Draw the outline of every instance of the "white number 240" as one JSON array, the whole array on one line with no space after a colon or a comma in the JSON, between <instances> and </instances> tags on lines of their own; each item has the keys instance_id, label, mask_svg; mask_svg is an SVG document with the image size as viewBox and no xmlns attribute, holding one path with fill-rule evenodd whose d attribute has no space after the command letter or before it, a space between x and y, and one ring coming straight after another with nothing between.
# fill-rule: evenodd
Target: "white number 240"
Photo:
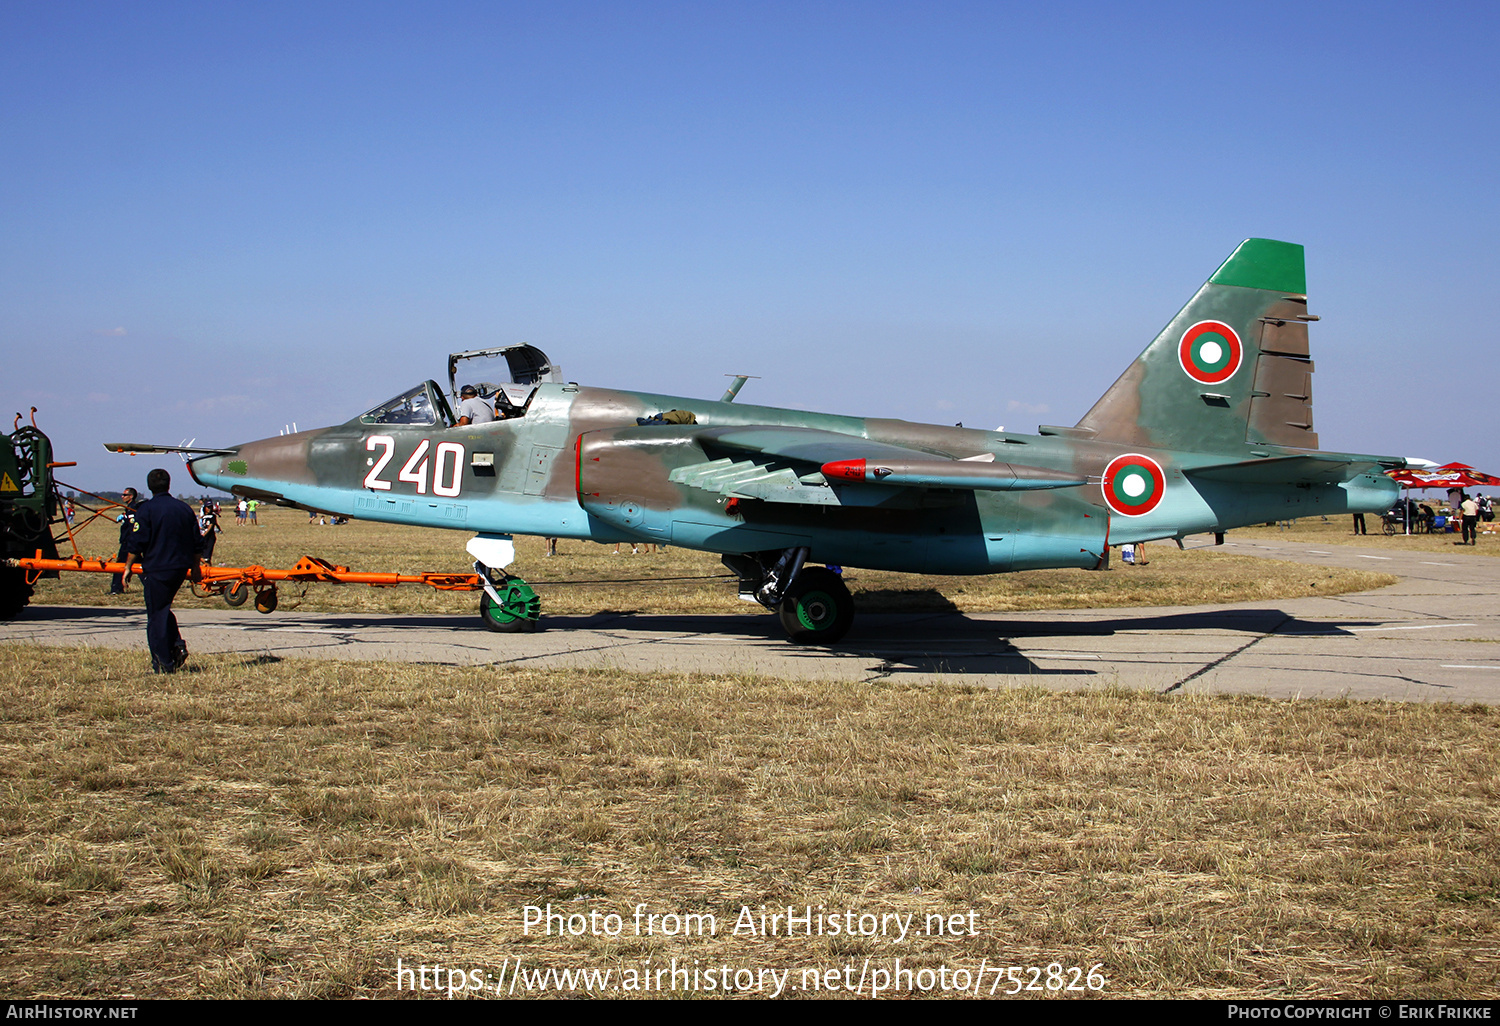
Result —
<instances>
[{"instance_id":1,"label":"white number 240","mask_svg":"<svg viewBox=\"0 0 1500 1026\"><path fill-rule=\"evenodd\" d=\"M434 464L431 475L432 490L435 495L443 497L457 497L460 492L464 453L464 445L454 442L442 442L438 444L434 458L429 459L430 440L423 438L397 474L398 480L415 484L417 494L426 494L429 477L429 463ZM373 435L366 440L366 451L374 452L378 447L384 451L376 460L363 481L366 488L383 491L392 489L392 483L380 476L394 456L395 442L393 436Z\"/></svg>"}]
</instances>

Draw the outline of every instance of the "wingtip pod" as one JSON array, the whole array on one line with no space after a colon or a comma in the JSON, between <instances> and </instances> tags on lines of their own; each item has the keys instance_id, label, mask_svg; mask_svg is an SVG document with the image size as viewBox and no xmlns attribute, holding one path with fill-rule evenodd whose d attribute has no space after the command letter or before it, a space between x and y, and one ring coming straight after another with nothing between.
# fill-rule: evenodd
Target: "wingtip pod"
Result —
<instances>
[{"instance_id":1,"label":"wingtip pod","mask_svg":"<svg viewBox=\"0 0 1500 1026\"><path fill-rule=\"evenodd\" d=\"M1305 252L1303 245L1267 239L1251 238L1243 241L1208 280L1212 284L1236 286L1306 296Z\"/></svg>"}]
</instances>

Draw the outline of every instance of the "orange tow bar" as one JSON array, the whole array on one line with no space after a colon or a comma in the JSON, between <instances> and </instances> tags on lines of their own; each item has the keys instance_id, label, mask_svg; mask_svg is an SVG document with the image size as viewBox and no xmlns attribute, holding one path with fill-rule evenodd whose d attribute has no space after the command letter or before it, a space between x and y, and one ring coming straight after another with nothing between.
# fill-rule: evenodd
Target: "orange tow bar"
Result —
<instances>
[{"instance_id":1,"label":"orange tow bar","mask_svg":"<svg viewBox=\"0 0 1500 1026\"><path fill-rule=\"evenodd\" d=\"M426 572L412 574L357 572L316 557L302 556L291 569L275 569L258 566L240 567L199 566L189 574L194 593L200 597L222 595L231 606L242 605L254 591L256 609L264 614L274 611L278 602L275 584L280 581L362 584L372 587L392 587L404 584L422 584L445 591L478 591L484 589L484 580L479 574ZM27 570L27 584L34 584L44 571L61 571L114 574L143 573L139 562L128 567L124 563L77 556L69 558L49 559L37 557L6 559L3 565Z\"/></svg>"}]
</instances>

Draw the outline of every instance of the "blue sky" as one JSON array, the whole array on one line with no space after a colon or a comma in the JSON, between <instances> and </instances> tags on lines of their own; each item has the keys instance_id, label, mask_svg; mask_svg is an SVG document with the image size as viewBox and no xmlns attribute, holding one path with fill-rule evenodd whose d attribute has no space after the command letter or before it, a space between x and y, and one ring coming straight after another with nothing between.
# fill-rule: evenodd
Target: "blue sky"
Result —
<instances>
[{"instance_id":1,"label":"blue sky","mask_svg":"<svg viewBox=\"0 0 1500 1026\"><path fill-rule=\"evenodd\" d=\"M103 440L226 444L344 420L425 377L442 378L448 351L529 341L583 383L717 397L730 371L756 374L744 401L1013 430L1074 423L1241 239L1258 235L1307 245L1317 427L1324 448L1461 460L1500 474L1500 445L1489 425L1496 350L1486 308L1496 276L1500 8L1485 4L942 4L816 3L31 4L0 1L0 412L37 407L74 484L100 489L140 483L153 460L106 455Z\"/></svg>"}]
</instances>

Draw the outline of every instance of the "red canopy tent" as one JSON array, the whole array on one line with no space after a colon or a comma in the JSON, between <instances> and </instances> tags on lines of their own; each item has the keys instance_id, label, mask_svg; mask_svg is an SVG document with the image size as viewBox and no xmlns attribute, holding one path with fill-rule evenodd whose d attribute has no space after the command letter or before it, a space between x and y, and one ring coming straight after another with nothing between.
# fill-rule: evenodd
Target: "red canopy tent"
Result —
<instances>
[{"instance_id":1,"label":"red canopy tent","mask_svg":"<svg viewBox=\"0 0 1500 1026\"><path fill-rule=\"evenodd\" d=\"M1490 486L1500 486L1500 477L1493 476L1479 471L1468 465L1460 463L1449 463L1435 469L1435 472L1442 472L1450 474L1464 482L1457 487Z\"/></svg>"},{"instance_id":2,"label":"red canopy tent","mask_svg":"<svg viewBox=\"0 0 1500 1026\"><path fill-rule=\"evenodd\" d=\"M1486 474L1464 464L1451 463L1440 467L1422 470L1389 471L1388 475L1404 488L1424 489L1429 488L1464 488L1484 486L1500 486L1500 477Z\"/></svg>"},{"instance_id":3,"label":"red canopy tent","mask_svg":"<svg viewBox=\"0 0 1500 1026\"><path fill-rule=\"evenodd\" d=\"M1417 470L1388 471L1387 475L1405 489L1426 489L1430 488L1453 489L1463 489L1482 486L1500 486L1500 478L1479 471L1468 465L1456 462L1433 468ZM1406 523L1405 533L1410 534L1410 524ZM1403 501L1403 512L1407 509L1407 504Z\"/></svg>"}]
</instances>

